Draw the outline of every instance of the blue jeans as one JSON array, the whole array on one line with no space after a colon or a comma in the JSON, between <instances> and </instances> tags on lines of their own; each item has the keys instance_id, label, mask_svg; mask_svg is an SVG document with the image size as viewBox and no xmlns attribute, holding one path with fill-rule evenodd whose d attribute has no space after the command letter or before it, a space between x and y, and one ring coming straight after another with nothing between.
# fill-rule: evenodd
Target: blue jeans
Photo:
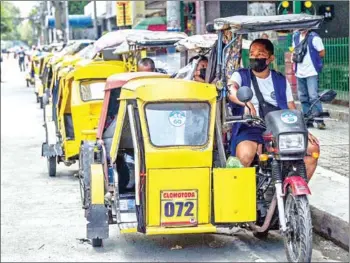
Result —
<instances>
[{"instance_id":1,"label":"blue jeans","mask_svg":"<svg viewBox=\"0 0 350 263\"><path fill-rule=\"evenodd\" d=\"M310 107L318 98L318 76L316 75L317 76L312 76L304 78L297 78L298 95L301 103L303 113L305 114L309 111ZM312 110L313 113L316 113L323 112L322 106L320 101L318 101L315 105Z\"/></svg>"}]
</instances>

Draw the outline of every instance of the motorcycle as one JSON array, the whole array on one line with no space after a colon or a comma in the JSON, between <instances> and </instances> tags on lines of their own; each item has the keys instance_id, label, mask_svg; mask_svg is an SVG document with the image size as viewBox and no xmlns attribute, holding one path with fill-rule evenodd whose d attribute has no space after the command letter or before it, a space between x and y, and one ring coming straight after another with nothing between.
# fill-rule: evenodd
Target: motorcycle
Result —
<instances>
[{"instance_id":1,"label":"motorcycle","mask_svg":"<svg viewBox=\"0 0 350 263\"><path fill-rule=\"evenodd\" d=\"M329 112L313 113L313 109L318 101L329 102L333 100L337 95L335 91L331 90L327 90L319 94L318 100L312 104L309 111L304 115L298 110L280 110L271 112L266 115L265 119L253 115L235 116L230 118L231 123L243 122L251 126L259 127L265 129L263 136L264 142L262 154L261 153L251 165L256 167L257 174L256 178L257 182L257 224L248 224L256 237L263 238L267 236L269 230L273 230L280 229L282 233L288 261L293 262L310 262L311 258L312 244L312 225L310 209L307 196L311 194L308 183L304 158L307 154L308 138L308 131L306 125L308 121L322 119L329 116ZM246 104L252 99L253 95L251 88L243 86L237 91L237 98L242 102Z\"/></svg>"}]
</instances>

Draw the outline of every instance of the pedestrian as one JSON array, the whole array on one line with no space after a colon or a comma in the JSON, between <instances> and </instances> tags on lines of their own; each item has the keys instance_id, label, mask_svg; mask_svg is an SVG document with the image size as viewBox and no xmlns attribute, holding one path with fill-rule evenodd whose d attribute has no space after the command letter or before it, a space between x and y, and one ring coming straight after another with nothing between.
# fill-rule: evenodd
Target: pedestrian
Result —
<instances>
[{"instance_id":1,"label":"pedestrian","mask_svg":"<svg viewBox=\"0 0 350 263\"><path fill-rule=\"evenodd\" d=\"M22 46L21 47L17 54L18 58L19 65L21 73L22 72L26 71L25 70L25 57L26 55L24 50Z\"/></svg>"},{"instance_id":2,"label":"pedestrian","mask_svg":"<svg viewBox=\"0 0 350 263\"><path fill-rule=\"evenodd\" d=\"M318 75L320 74L323 66L322 60L325 55L325 49L322 40L317 33L307 30L299 30L293 36L293 44L294 52L293 50L292 60L295 64L295 73L297 80L298 95L301 103L303 113L306 114L309 110L311 105L318 99L319 81ZM319 100L314 107L314 113L316 114L323 111L321 102ZM318 120L316 123L318 129L325 129L326 127L323 120ZM307 123L307 127L310 128L314 127L312 119L311 121Z\"/></svg>"}]
</instances>

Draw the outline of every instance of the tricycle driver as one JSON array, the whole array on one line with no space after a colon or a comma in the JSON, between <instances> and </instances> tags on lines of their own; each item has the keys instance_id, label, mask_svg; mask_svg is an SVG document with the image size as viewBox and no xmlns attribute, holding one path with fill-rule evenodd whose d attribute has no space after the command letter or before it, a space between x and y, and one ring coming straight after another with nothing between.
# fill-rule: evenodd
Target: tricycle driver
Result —
<instances>
[{"instance_id":1,"label":"tricycle driver","mask_svg":"<svg viewBox=\"0 0 350 263\"><path fill-rule=\"evenodd\" d=\"M250 113L254 116L264 117L262 112L266 112L283 109L296 109L290 85L283 74L270 69L269 66L274 60L274 47L271 41L267 39L256 39L251 43L249 52L250 64L250 68L243 68L236 71L228 82L229 96L231 107L234 115L241 115ZM264 131L262 128L249 126L243 123L235 123L232 130L231 155L237 157L245 167L249 167L253 161L257 153L260 154L262 150L263 139L262 135ZM319 144L317 139L310 133L308 137L309 141L307 152L305 159L308 180L310 180L317 166L317 159L319 152ZM254 94L252 100L247 103L247 108L236 96L237 90L242 86L247 86L251 88ZM265 104L265 108L263 110L261 104ZM317 153L314 158L311 153Z\"/></svg>"}]
</instances>

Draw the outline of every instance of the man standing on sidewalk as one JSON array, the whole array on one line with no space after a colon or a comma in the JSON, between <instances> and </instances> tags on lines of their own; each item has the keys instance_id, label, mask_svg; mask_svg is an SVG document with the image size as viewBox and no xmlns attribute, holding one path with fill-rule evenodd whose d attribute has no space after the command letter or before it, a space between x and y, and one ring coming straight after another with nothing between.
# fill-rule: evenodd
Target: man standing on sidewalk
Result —
<instances>
[{"instance_id":1,"label":"man standing on sidewalk","mask_svg":"<svg viewBox=\"0 0 350 263\"><path fill-rule=\"evenodd\" d=\"M22 71L20 72L25 71L25 58L26 54L22 46L17 54L19 63L20 71Z\"/></svg>"},{"instance_id":2,"label":"man standing on sidewalk","mask_svg":"<svg viewBox=\"0 0 350 263\"><path fill-rule=\"evenodd\" d=\"M316 32L305 30L294 33L293 42L294 52L298 49L303 51L299 59L292 59L295 64L295 74L297 78L298 95L301 103L304 114L306 114L309 110L311 105L315 102L318 97L318 76L321 71L323 66L322 59L325 55L325 49L322 41ZM317 102L314 108L314 112L323 112L321 102ZM318 129L325 129L325 125L323 121L316 121ZM313 127L313 122L307 124L308 128Z\"/></svg>"}]
</instances>

